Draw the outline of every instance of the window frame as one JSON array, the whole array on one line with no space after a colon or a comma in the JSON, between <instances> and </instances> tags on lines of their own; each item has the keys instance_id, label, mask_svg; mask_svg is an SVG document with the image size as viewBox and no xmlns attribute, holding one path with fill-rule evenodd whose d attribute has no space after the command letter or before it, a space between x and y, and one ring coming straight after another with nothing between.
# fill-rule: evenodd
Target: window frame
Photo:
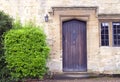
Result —
<instances>
[{"instance_id":1,"label":"window frame","mask_svg":"<svg viewBox=\"0 0 120 82\"><path fill-rule=\"evenodd\" d=\"M113 38L113 43L111 44L115 47L120 47L120 45L118 45L118 39L120 42L120 38L119 40L118 37L117 32L115 35L117 36L116 41L117 39L117 45L114 44L114 34L113 23L120 23L120 22L112 22L112 30L113 36L112 34ZM117 30L118 32L118 27ZM120 30L120 29L119 28L119 30Z\"/></svg>"},{"instance_id":2,"label":"window frame","mask_svg":"<svg viewBox=\"0 0 120 82\"><path fill-rule=\"evenodd\" d=\"M100 43L101 41L100 45L102 46L109 46L109 23L107 22L101 22L100 25L100 40L101 38ZM105 33L105 29L106 29L104 25L103 30L104 30L103 34L101 33L102 27L102 23L107 23L108 25L108 34ZM102 41L103 41L107 40L108 40L108 45L105 43L105 45L102 45ZM105 38L105 35L108 35L108 39ZM104 39L102 40L102 36L104 36Z\"/></svg>"},{"instance_id":3,"label":"window frame","mask_svg":"<svg viewBox=\"0 0 120 82\"><path fill-rule=\"evenodd\" d=\"M120 45L115 46L113 42L114 42L113 29L113 23L115 22L119 22L120 24L120 19L102 19L100 20L99 21L99 42L100 40L99 45L101 47L120 47ZM109 34L108 32L109 36L109 45L107 46L102 46L101 43L101 23L108 23L109 25L108 29L109 31L108 30Z\"/></svg>"}]
</instances>

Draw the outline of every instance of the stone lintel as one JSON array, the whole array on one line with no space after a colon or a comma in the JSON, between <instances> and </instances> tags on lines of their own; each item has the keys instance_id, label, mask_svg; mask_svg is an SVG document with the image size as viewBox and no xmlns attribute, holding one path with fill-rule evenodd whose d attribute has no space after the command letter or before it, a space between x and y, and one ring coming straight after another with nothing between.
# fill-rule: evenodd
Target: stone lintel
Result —
<instances>
[{"instance_id":1,"label":"stone lintel","mask_svg":"<svg viewBox=\"0 0 120 82\"><path fill-rule=\"evenodd\" d=\"M80 7L52 7L50 12L49 10L50 15L52 12L53 16L55 11L60 11L73 10L94 10L97 14L98 8L97 6L93 6L87 7L82 6Z\"/></svg>"},{"instance_id":2,"label":"stone lintel","mask_svg":"<svg viewBox=\"0 0 120 82\"><path fill-rule=\"evenodd\" d=\"M99 20L107 20L108 18L109 21L115 19L120 19L120 14L99 14L98 17Z\"/></svg>"}]
</instances>

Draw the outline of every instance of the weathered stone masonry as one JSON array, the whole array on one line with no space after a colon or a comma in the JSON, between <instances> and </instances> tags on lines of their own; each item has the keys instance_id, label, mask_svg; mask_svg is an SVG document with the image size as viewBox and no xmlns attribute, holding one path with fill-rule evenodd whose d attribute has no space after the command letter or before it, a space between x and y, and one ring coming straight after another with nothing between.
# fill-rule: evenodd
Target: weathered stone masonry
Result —
<instances>
[{"instance_id":1,"label":"weathered stone masonry","mask_svg":"<svg viewBox=\"0 0 120 82\"><path fill-rule=\"evenodd\" d=\"M0 0L0 10L2 10L4 11L16 19L18 16L23 24L26 20L32 20L36 22L36 24L41 25L44 27L48 42L51 48L50 58L48 64L50 71L55 72L63 72L62 69L62 44L61 28L61 23L62 21L75 18L81 20L85 20L87 23L87 58L88 72L108 73L109 74L119 74L120 72L120 47L114 47L110 46L106 47L101 47L99 38L100 38L99 31L99 19L104 18L109 15L108 19L116 19L120 20L120 0L58 0L60 1L56 0ZM47 13L49 16L49 22L45 22L44 19L44 17ZM103 17L99 15L101 15L102 13ZM117 16L117 18L115 14L119 15Z\"/></svg>"}]
</instances>

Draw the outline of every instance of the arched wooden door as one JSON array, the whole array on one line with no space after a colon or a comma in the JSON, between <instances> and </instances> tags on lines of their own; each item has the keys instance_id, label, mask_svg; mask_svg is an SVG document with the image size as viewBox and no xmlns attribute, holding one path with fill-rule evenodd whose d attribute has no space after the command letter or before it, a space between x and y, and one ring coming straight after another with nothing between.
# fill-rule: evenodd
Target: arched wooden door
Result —
<instances>
[{"instance_id":1,"label":"arched wooden door","mask_svg":"<svg viewBox=\"0 0 120 82\"><path fill-rule=\"evenodd\" d=\"M63 38L63 71L66 72L80 72L87 71L87 55L86 50L87 52L86 47L86 22L81 21L74 19L75 20L66 21L62 23L62 31L63 33L62 38L63 36L62 40Z\"/></svg>"}]
</instances>

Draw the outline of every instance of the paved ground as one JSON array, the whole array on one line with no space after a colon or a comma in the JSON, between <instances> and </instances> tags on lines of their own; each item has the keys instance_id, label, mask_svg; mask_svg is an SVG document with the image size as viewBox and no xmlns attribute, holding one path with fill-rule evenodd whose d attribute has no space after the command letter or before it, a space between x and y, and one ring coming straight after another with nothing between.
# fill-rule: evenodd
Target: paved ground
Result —
<instances>
[{"instance_id":1,"label":"paved ground","mask_svg":"<svg viewBox=\"0 0 120 82\"><path fill-rule=\"evenodd\" d=\"M120 77L113 77L115 78L111 77L100 77L98 78L91 78L77 79L70 79L72 80L67 79L55 80L51 80L37 81L38 82L120 82Z\"/></svg>"}]
</instances>

